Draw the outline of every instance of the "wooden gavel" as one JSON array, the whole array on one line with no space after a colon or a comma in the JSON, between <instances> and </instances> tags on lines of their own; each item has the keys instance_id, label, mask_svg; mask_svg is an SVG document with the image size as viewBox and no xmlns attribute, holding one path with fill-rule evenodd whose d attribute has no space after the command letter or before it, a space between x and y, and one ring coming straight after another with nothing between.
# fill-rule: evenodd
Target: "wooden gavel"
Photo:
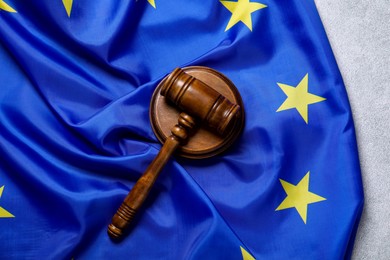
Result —
<instances>
[{"instance_id":1,"label":"wooden gavel","mask_svg":"<svg viewBox=\"0 0 390 260\"><path fill-rule=\"evenodd\" d=\"M177 68L166 78L160 92L160 94L170 101L184 112L179 115L178 122L171 130L171 134L166 140L158 154L131 190L113 217L112 222L108 227L108 233L111 238L120 238L133 219L136 213L141 207L160 172L176 149L187 142L190 133L199 122L219 135L224 136L230 133L241 116L241 109L239 105L235 104L230 101L220 93L200 80L186 73L183 69Z\"/></svg>"}]
</instances>

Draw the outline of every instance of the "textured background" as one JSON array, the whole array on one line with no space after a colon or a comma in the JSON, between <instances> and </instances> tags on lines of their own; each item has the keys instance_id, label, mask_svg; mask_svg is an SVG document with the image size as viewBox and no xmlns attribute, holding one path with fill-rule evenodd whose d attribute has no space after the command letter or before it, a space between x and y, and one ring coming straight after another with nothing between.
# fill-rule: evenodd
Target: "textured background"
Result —
<instances>
[{"instance_id":1,"label":"textured background","mask_svg":"<svg viewBox=\"0 0 390 260\"><path fill-rule=\"evenodd\" d=\"M357 136L365 197L365 205L355 244L353 259L390 259L390 123L390 0L365 1L361 0L315 0L319 12L346 86L353 113Z\"/></svg>"}]
</instances>

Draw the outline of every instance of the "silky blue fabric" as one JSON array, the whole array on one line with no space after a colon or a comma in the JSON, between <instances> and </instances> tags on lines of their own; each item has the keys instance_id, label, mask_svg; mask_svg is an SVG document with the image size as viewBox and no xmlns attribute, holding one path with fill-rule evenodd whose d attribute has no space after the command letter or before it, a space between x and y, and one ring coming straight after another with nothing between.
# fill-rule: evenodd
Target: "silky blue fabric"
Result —
<instances>
[{"instance_id":1,"label":"silky blue fabric","mask_svg":"<svg viewBox=\"0 0 390 260\"><path fill-rule=\"evenodd\" d=\"M0 218L0 259L243 259L241 247L256 259L349 259L363 204L363 194L353 122L345 88L313 1L305 0L259 1L268 7L252 13L252 31L241 21L225 32L232 13L218 1L156 1L156 10L146 0L132 1L74 1L69 18L61 1L26 1L6 0L17 12L0 11L0 185L3 189L0 207L13 214L14 218ZM113 243L106 234L107 226L125 196L161 148L149 124L149 104L152 93L160 80L175 68L194 65L207 66L220 71L232 80L241 93L245 107L246 123L241 137L227 152L212 158L197 161L174 157L161 173L143 209L129 235L121 243ZM327 199L308 205L307 222L303 222L295 208L275 211L286 197L280 179L296 185L310 171L310 191ZM308 106L309 124L305 123L296 109L275 112L287 98L277 83L296 86L306 74L310 75L308 91L327 100Z\"/></svg>"}]
</instances>

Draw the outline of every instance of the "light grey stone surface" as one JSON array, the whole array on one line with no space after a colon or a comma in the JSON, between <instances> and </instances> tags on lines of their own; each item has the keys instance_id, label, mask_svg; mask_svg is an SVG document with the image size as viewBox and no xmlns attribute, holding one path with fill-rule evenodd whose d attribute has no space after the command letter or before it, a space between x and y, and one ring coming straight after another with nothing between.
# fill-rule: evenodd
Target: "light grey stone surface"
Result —
<instances>
[{"instance_id":1,"label":"light grey stone surface","mask_svg":"<svg viewBox=\"0 0 390 260\"><path fill-rule=\"evenodd\" d=\"M345 83L352 108L357 135L365 197L365 205L354 248L353 259L390 259L390 123L390 0L363 1L359 0L315 0L319 12Z\"/></svg>"}]
</instances>

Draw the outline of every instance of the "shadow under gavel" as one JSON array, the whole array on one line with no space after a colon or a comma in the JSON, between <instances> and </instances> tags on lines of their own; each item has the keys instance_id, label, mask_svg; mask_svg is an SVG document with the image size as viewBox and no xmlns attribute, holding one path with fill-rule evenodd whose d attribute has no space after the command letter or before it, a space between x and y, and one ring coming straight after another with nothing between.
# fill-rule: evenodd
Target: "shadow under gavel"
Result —
<instances>
[{"instance_id":1,"label":"shadow under gavel","mask_svg":"<svg viewBox=\"0 0 390 260\"><path fill-rule=\"evenodd\" d=\"M121 238L123 234L130 224L137 212L141 207L160 172L168 161L170 157L179 146L186 143L190 134L198 123L207 126L207 128L223 137L231 132L234 126L241 116L241 110L239 105L233 103L217 91L203 82L185 72L181 69L177 68L167 77L161 89L160 94L169 100L183 112L179 115L178 122L171 130L171 134L166 140L158 154L131 190L121 205L112 219L112 223L108 227L108 233L110 237L116 239Z\"/></svg>"}]
</instances>

